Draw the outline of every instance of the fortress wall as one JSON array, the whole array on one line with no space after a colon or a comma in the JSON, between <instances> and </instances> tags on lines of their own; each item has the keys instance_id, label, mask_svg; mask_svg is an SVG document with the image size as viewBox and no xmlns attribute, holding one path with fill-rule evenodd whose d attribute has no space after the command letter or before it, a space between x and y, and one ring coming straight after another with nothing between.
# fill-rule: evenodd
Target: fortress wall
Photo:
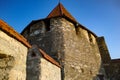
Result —
<instances>
[{"instance_id":1,"label":"fortress wall","mask_svg":"<svg viewBox=\"0 0 120 80\"><path fill-rule=\"evenodd\" d=\"M43 80L61 80L61 71L60 67L57 66L48 61L42 57L39 50L37 52L37 48L35 48L31 51L29 51L29 53L27 53L28 51L27 47L26 47L15 39L11 37L2 31L0 29L0 80L27 80L25 79L30 80L40 80L38 79ZM33 52L34 50L34 54L32 54L30 55L30 52Z\"/></svg>"},{"instance_id":2,"label":"fortress wall","mask_svg":"<svg viewBox=\"0 0 120 80\"><path fill-rule=\"evenodd\" d=\"M47 59L41 58L41 65L40 63L41 67L41 80L61 80L61 68L56 66L56 65L53 64L46 60Z\"/></svg>"},{"instance_id":3,"label":"fortress wall","mask_svg":"<svg viewBox=\"0 0 120 80\"><path fill-rule=\"evenodd\" d=\"M97 39L97 43L98 43L101 56L102 62L103 62L103 66L105 70L107 77L108 78L111 80L119 80L120 78L120 74L119 76L120 72L120 68L119 70L120 65L119 62L120 64L120 59L111 59L107 46L105 42L105 41L104 37L98 37Z\"/></svg>"},{"instance_id":4,"label":"fortress wall","mask_svg":"<svg viewBox=\"0 0 120 80\"><path fill-rule=\"evenodd\" d=\"M0 29L0 80L25 80L26 78L26 61L27 51L28 51L27 47L26 47L15 39L11 37L2 31Z\"/></svg>"},{"instance_id":5,"label":"fortress wall","mask_svg":"<svg viewBox=\"0 0 120 80\"><path fill-rule=\"evenodd\" d=\"M104 64L109 64L111 60L111 58L106 44L105 41L104 37L99 37L98 36L97 41L99 48L101 56L103 63Z\"/></svg>"},{"instance_id":6,"label":"fortress wall","mask_svg":"<svg viewBox=\"0 0 120 80\"><path fill-rule=\"evenodd\" d=\"M34 24L35 25L39 25L39 27L38 28L45 26L46 28L50 28L48 32L46 29L44 33L40 33L36 35L32 36L29 35L33 33L31 33L27 36L30 36L27 38L29 42L33 43L31 44L36 44L41 48L48 54L60 63L62 67L62 78L64 78L66 80L72 80L70 79L79 80L92 80L99 72L99 71L101 64L101 60L99 51L98 46L96 41L96 37L91 33L87 31L88 30L82 28L80 25L76 27L75 25L64 18L63 18L57 17L59 18L52 18L46 23L47 22L43 21L45 23L41 26L39 24L42 22L40 21ZM30 24L30 28L34 27L31 25ZM50 24L46 26L47 23L50 23ZM26 35L24 34L23 34L24 36ZM33 30L32 32L34 32Z\"/></svg>"},{"instance_id":7,"label":"fortress wall","mask_svg":"<svg viewBox=\"0 0 120 80\"><path fill-rule=\"evenodd\" d=\"M104 37L98 37L97 39L97 43L99 47L101 57L104 69L105 69L106 74L109 79L111 75L110 63L111 61L111 58L106 44L105 41Z\"/></svg>"},{"instance_id":8,"label":"fortress wall","mask_svg":"<svg viewBox=\"0 0 120 80\"><path fill-rule=\"evenodd\" d=\"M120 59L112 59L110 65L109 69L110 79L113 80L119 80L120 78Z\"/></svg>"},{"instance_id":9,"label":"fortress wall","mask_svg":"<svg viewBox=\"0 0 120 80\"><path fill-rule=\"evenodd\" d=\"M26 38L27 38L28 42L31 42L29 43L33 45L35 44L39 46L39 48L40 48L45 51L48 55L52 56L55 60L59 61L58 58L59 55L57 54L63 53L63 50L60 50L64 48L63 40L62 36L63 34L61 30L63 29L56 29L58 28L62 28L60 27L56 27L61 25L57 25L57 22L56 21L53 23L49 21L47 21L47 23L44 21L40 21L34 24L29 26L29 27L30 28L23 32L25 33L21 34ZM50 25L47 24L50 23ZM59 48L61 49L58 49Z\"/></svg>"},{"instance_id":10,"label":"fortress wall","mask_svg":"<svg viewBox=\"0 0 120 80\"><path fill-rule=\"evenodd\" d=\"M64 46L65 44L64 52L65 50L64 55L64 66L65 80L72 80L70 79L77 80L93 80L94 77L98 74L101 64L101 60L99 51L98 46L96 40L96 39L93 35L93 34L84 29L80 26L78 26L78 30L75 30L75 25L63 18L61 20L61 24L63 24L59 27L62 27L64 31L62 32L63 34ZM80 34L75 34L78 33ZM59 22L58 24L60 24ZM79 32L76 32L77 31Z\"/></svg>"},{"instance_id":11,"label":"fortress wall","mask_svg":"<svg viewBox=\"0 0 120 80\"><path fill-rule=\"evenodd\" d=\"M46 27L44 21L39 21L38 23L33 24L26 31L25 30L23 34L25 38L27 38L28 41L31 42L31 45L33 43L34 44L34 42L38 41L38 40L41 40L41 37L39 39L37 38L38 40L36 40L36 38L35 37L36 35L39 35L40 36L39 34L42 34L43 33L44 34L46 32ZM34 38L32 38L33 36ZM32 41L32 40L34 40ZM42 36L42 35L41 35ZM35 41L34 41L35 40Z\"/></svg>"},{"instance_id":12,"label":"fortress wall","mask_svg":"<svg viewBox=\"0 0 120 80\"><path fill-rule=\"evenodd\" d=\"M44 58L43 57L40 52L38 48L36 46L32 46L32 48L30 48L28 53L27 60L27 79L25 80L61 80L61 68L50 62Z\"/></svg>"}]
</instances>

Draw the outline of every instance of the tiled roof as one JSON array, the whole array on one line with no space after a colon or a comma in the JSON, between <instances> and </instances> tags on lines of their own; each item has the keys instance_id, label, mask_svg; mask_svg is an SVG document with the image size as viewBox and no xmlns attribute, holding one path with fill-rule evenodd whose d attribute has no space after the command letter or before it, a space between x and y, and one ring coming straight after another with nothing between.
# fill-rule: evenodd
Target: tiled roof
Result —
<instances>
[{"instance_id":1,"label":"tiled roof","mask_svg":"<svg viewBox=\"0 0 120 80\"><path fill-rule=\"evenodd\" d=\"M78 27L80 27L86 30L91 33L96 37L97 37L97 35L87 28L82 25L76 21L74 17L67 11L61 3L59 3L50 13L46 18L37 20L34 20L26 27L25 28L22 32L21 34L23 34L25 30L26 32L27 28L28 30L30 26L38 22L44 20L42 21L49 20L50 18L57 17L63 17L70 21L74 24L76 25L77 23Z\"/></svg>"},{"instance_id":2,"label":"tiled roof","mask_svg":"<svg viewBox=\"0 0 120 80\"><path fill-rule=\"evenodd\" d=\"M51 12L47 17L48 18L57 17L61 16L68 19L74 23L75 24L79 24L77 25L83 28L94 35L96 38L97 36L97 35L82 25L76 21L76 20L64 7L60 2Z\"/></svg>"},{"instance_id":3,"label":"tiled roof","mask_svg":"<svg viewBox=\"0 0 120 80\"><path fill-rule=\"evenodd\" d=\"M61 68L60 64L57 62L52 58L48 55L41 49L39 49L39 50L44 58L57 66Z\"/></svg>"},{"instance_id":4,"label":"tiled roof","mask_svg":"<svg viewBox=\"0 0 120 80\"><path fill-rule=\"evenodd\" d=\"M26 46L26 47L31 48L31 46L23 36L18 33L6 23L4 21L0 20L0 29L6 33L10 36L14 38ZM40 52L45 59L59 67L60 67L59 63L57 62L52 58L46 54L43 50L39 49Z\"/></svg>"},{"instance_id":5,"label":"tiled roof","mask_svg":"<svg viewBox=\"0 0 120 80\"><path fill-rule=\"evenodd\" d=\"M74 17L67 11L61 3L59 3L51 12L47 17L48 18L50 18L60 16L65 16L74 21L76 21Z\"/></svg>"},{"instance_id":6,"label":"tiled roof","mask_svg":"<svg viewBox=\"0 0 120 80\"><path fill-rule=\"evenodd\" d=\"M16 39L25 45L29 47L30 47L30 45L24 37L18 33L6 23L4 21L0 20L0 29L1 29L5 32L12 37Z\"/></svg>"},{"instance_id":7,"label":"tiled roof","mask_svg":"<svg viewBox=\"0 0 120 80\"><path fill-rule=\"evenodd\" d=\"M91 33L96 37L97 37L97 35L87 28L82 25L76 21L74 17L67 11L61 3L59 3L51 12L47 17L47 18L37 20L33 20L26 28L25 26L25 29L20 33L23 34L25 30L26 32L27 28L28 30L30 26L40 21L43 21L51 19L49 18L58 17L63 17L70 21L71 22L76 25L77 23L78 27L80 27L86 30Z\"/></svg>"}]
</instances>

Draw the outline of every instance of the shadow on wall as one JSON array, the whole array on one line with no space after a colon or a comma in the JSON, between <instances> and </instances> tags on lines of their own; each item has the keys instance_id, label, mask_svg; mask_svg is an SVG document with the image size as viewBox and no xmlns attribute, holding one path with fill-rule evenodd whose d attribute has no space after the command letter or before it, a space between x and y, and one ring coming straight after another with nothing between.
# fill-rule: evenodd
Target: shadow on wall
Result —
<instances>
[{"instance_id":1,"label":"shadow on wall","mask_svg":"<svg viewBox=\"0 0 120 80\"><path fill-rule=\"evenodd\" d=\"M40 60L41 56L39 50L35 47L37 46L32 46L32 48L30 48L27 55L26 68L26 80L40 80L40 69L41 71L40 66Z\"/></svg>"},{"instance_id":2,"label":"shadow on wall","mask_svg":"<svg viewBox=\"0 0 120 80\"><path fill-rule=\"evenodd\" d=\"M101 62L100 70L99 68L99 73L92 79L94 80L107 80L107 77L102 63Z\"/></svg>"},{"instance_id":3,"label":"shadow on wall","mask_svg":"<svg viewBox=\"0 0 120 80\"><path fill-rule=\"evenodd\" d=\"M111 60L111 62L109 63L109 65L104 65L103 63L101 64L102 65L99 71L99 74L96 77L93 78L93 80L120 80L120 64L119 64L120 62L117 63L117 61L115 63L113 63L115 61ZM103 65L104 65L104 66Z\"/></svg>"},{"instance_id":4,"label":"shadow on wall","mask_svg":"<svg viewBox=\"0 0 120 80\"><path fill-rule=\"evenodd\" d=\"M9 80L9 74L14 65L14 57L9 55L3 54L0 53L0 80Z\"/></svg>"},{"instance_id":5,"label":"shadow on wall","mask_svg":"<svg viewBox=\"0 0 120 80\"><path fill-rule=\"evenodd\" d=\"M120 59L112 59L110 65L109 72L110 70L110 80L120 80Z\"/></svg>"}]
</instances>

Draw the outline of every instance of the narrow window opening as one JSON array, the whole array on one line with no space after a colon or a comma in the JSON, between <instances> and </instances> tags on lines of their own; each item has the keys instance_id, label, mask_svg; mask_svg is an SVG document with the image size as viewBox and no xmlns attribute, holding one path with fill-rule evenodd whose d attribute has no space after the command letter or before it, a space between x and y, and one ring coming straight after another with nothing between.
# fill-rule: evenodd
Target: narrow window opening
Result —
<instances>
[{"instance_id":1,"label":"narrow window opening","mask_svg":"<svg viewBox=\"0 0 120 80\"><path fill-rule=\"evenodd\" d=\"M84 73L84 69L82 68L81 67L81 72Z\"/></svg>"},{"instance_id":2,"label":"narrow window opening","mask_svg":"<svg viewBox=\"0 0 120 80\"><path fill-rule=\"evenodd\" d=\"M36 57L36 54L33 52L31 55L31 57Z\"/></svg>"},{"instance_id":3,"label":"narrow window opening","mask_svg":"<svg viewBox=\"0 0 120 80\"><path fill-rule=\"evenodd\" d=\"M90 73L92 76L92 71L90 69Z\"/></svg>"},{"instance_id":4,"label":"narrow window opening","mask_svg":"<svg viewBox=\"0 0 120 80\"><path fill-rule=\"evenodd\" d=\"M49 19L44 21L45 22L46 30L46 31L50 31L50 20Z\"/></svg>"},{"instance_id":5,"label":"narrow window opening","mask_svg":"<svg viewBox=\"0 0 120 80\"><path fill-rule=\"evenodd\" d=\"M79 27L78 29L79 24L78 23L74 24L75 26L76 35L77 34L79 34Z\"/></svg>"},{"instance_id":6,"label":"narrow window opening","mask_svg":"<svg viewBox=\"0 0 120 80\"><path fill-rule=\"evenodd\" d=\"M97 75L98 79L103 80L104 80L104 75Z\"/></svg>"}]
</instances>

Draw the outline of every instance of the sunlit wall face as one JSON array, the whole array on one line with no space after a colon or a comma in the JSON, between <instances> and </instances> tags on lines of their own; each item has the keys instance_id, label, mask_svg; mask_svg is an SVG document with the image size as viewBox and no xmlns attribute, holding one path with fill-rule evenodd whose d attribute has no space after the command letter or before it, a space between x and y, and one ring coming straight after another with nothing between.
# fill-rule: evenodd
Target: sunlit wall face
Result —
<instances>
[{"instance_id":1,"label":"sunlit wall face","mask_svg":"<svg viewBox=\"0 0 120 80\"><path fill-rule=\"evenodd\" d=\"M105 39L109 49L112 58L119 58L120 56L120 52L118 48L119 48L120 42L120 37L118 36L120 33L119 28L120 30L120 22L119 24L120 18L120 1L118 0L76 0L78 1L70 0L71 1L65 0L61 0L61 2L70 13L76 18L78 22L85 26L94 32L99 36L105 36ZM40 18L45 18L53 8L57 5L59 1L57 0L56 1L50 0L35 0L37 1L29 0L1 0L0 3L0 19L2 19L5 21L17 31L20 32L25 28L25 26L33 20L42 19Z\"/></svg>"}]
</instances>

